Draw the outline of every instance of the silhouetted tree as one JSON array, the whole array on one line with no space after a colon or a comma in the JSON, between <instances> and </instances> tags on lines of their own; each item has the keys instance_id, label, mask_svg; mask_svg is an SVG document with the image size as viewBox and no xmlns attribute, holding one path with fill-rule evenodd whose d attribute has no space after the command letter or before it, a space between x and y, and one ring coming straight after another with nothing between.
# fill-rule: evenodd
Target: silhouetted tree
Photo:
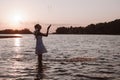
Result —
<instances>
[{"instance_id":1,"label":"silhouetted tree","mask_svg":"<svg viewBox=\"0 0 120 80\"><path fill-rule=\"evenodd\" d=\"M71 27L73 26L69 27L60 27L56 29L56 34L113 34L120 35L120 19L117 19L113 21L106 23L108 22L103 23L91 24L85 27Z\"/></svg>"},{"instance_id":2,"label":"silhouetted tree","mask_svg":"<svg viewBox=\"0 0 120 80\"><path fill-rule=\"evenodd\" d=\"M32 34L32 33L29 29L25 28L26 29L18 30L8 29L2 30L1 29L0 34Z\"/></svg>"}]
</instances>

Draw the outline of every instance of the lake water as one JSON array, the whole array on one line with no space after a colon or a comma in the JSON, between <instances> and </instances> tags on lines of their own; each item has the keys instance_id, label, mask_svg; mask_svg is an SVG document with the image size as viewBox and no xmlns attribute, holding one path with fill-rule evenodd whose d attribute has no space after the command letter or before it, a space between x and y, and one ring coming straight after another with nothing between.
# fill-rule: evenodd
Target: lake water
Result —
<instances>
[{"instance_id":1,"label":"lake water","mask_svg":"<svg viewBox=\"0 0 120 80\"><path fill-rule=\"evenodd\" d=\"M39 71L38 66L37 60L37 56L35 53L35 37L32 35L22 35L22 38L8 38L0 39L0 80L35 80L33 79L40 80L120 80L120 36L118 35L50 35L47 37L43 38L44 42L45 45L48 51L48 53L43 54L43 64L42 71ZM75 58L74 59L76 58L76 60L69 60L71 59ZM95 59L93 60L88 60L86 59ZM40 79L35 79L37 78L42 78ZM83 59L84 60L79 60L79 59Z\"/></svg>"}]
</instances>

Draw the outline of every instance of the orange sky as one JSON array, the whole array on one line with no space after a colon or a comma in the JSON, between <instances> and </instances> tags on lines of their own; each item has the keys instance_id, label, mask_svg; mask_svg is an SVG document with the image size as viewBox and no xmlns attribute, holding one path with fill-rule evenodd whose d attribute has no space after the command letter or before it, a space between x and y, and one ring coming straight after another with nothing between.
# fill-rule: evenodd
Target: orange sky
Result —
<instances>
[{"instance_id":1,"label":"orange sky","mask_svg":"<svg viewBox=\"0 0 120 80\"><path fill-rule=\"evenodd\" d=\"M116 19L120 19L120 8L119 10L120 4L120 0L0 0L0 29L4 29L8 28L17 29L28 28L33 31L33 26L37 23L39 23L43 25L43 31L45 31L47 25L44 24L53 24L51 31L55 31L56 27L61 26L62 26L62 24L66 25L81 26L85 26L92 23L106 22L111 21Z\"/></svg>"}]
</instances>

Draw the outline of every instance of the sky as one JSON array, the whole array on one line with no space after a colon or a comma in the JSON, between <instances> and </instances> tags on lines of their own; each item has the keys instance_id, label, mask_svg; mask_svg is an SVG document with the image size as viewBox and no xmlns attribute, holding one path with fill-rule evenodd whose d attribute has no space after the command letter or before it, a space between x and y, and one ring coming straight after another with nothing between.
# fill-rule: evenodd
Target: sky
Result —
<instances>
[{"instance_id":1,"label":"sky","mask_svg":"<svg viewBox=\"0 0 120 80\"><path fill-rule=\"evenodd\" d=\"M43 31L47 29L45 28L49 25L47 24L52 24L53 26L51 30L52 31L53 31L59 26L69 25L78 26L86 26L92 23L97 24L95 23L103 22L107 22L112 21L116 19L120 19L120 0L0 0L0 30L5 29L10 29L8 28L17 29L28 28L31 30L35 29L32 27L37 23L41 24L43 27Z\"/></svg>"}]
</instances>

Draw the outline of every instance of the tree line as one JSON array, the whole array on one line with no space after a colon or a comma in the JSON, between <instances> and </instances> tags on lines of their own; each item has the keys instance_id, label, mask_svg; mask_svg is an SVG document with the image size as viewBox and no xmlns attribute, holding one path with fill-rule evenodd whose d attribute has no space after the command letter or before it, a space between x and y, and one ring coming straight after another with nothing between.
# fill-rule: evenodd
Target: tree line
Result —
<instances>
[{"instance_id":1,"label":"tree line","mask_svg":"<svg viewBox=\"0 0 120 80\"><path fill-rule=\"evenodd\" d=\"M2 30L1 29L0 34L32 34L32 33L29 29L25 28L26 29L18 30L8 29Z\"/></svg>"},{"instance_id":2,"label":"tree line","mask_svg":"<svg viewBox=\"0 0 120 80\"><path fill-rule=\"evenodd\" d=\"M91 24L85 27L80 27L82 26L78 27L72 27L74 26L67 27L63 27L65 26L57 28L55 34L109 34L120 35L120 19L116 19L116 20L109 22L99 23L95 24Z\"/></svg>"}]
</instances>

